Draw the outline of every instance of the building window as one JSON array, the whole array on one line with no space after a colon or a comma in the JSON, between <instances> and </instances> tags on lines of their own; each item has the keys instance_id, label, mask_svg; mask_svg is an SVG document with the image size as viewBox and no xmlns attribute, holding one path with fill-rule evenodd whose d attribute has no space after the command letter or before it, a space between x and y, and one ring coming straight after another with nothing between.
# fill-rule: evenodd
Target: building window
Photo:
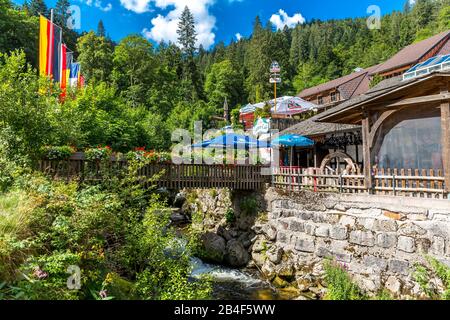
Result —
<instances>
[{"instance_id":1,"label":"building window","mask_svg":"<svg viewBox=\"0 0 450 320\"><path fill-rule=\"evenodd\" d=\"M319 97L318 98L318 104L321 105L323 104L323 97L321 96Z\"/></svg>"},{"instance_id":2,"label":"building window","mask_svg":"<svg viewBox=\"0 0 450 320\"><path fill-rule=\"evenodd\" d=\"M332 102L336 102L337 100L337 96L336 92L332 92L331 95L331 100Z\"/></svg>"},{"instance_id":3,"label":"building window","mask_svg":"<svg viewBox=\"0 0 450 320\"><path fill-rule=\"evenodd\" d=\"M423 111L419 114L400 112L388 119L382 126L379 131L378 137L372 155L374 162L379 168L416 169L430 169L443 170L441 136L441 123L440 114L435 110L429 111Z\"/></svg>"}]
</instances>

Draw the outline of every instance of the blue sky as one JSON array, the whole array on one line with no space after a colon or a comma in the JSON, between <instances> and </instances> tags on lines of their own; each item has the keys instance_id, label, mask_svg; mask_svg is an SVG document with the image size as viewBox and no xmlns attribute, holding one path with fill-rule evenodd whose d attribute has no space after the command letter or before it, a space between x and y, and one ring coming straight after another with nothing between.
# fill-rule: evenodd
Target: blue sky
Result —
<instances>
[{"instance_id":1,"label":"blue sky","mask_svg":"<svg viewBox=\"0 0 450 320\"><path fill-rule=\"evenodd\" d=\"M258 14L264 23L270 19L281 27L285 24L292 26L299 22L315 19L325 20L330 19L367 16L367 8L371 5L379 6L382 14L402 9L406 0L319 0L315 1L307 0L71 0L71 4L79 6L81 10L81 30L96 30L99 19L103 20L108 34L116 41L131 33L138 33L144 35L150 40L158 42L162 39L167 40L176 40L176 30L177 18L187 3L196 18L198 37L198 42L209 48L220 41L228 42L240 36L248 37L251 33L254 19ZM57 0L45 0L49 7L53 7ZM13 0L17 3L22 3L24 0Z\"/></svg>"}]
</instances>

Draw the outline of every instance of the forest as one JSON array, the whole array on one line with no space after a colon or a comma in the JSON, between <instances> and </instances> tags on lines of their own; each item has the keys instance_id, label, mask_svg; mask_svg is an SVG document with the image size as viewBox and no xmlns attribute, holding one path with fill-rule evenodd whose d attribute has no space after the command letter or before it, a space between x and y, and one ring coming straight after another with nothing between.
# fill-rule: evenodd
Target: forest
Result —
<instances>
[{"instance_id":1,"label":"forest","mask_svg":"<svg viewBox=\"0 0 450 320\"><path fill-rule=\"evenodd\" d=\"M86 87L71 90L64 101L59 100L60 88L49 79L39 76L37 71L38 59L39 13L49 16L49 10L43 0L30 0L20 7L9 0L0 0L0 298L17 299L206 299L211 289L208 281L189 281L189 259L195 250L195 241L183 247L177 246L174 233L166 227L169 220L167 202L156 193L138 188L135 183L135 166L117 176L104 172L108 179L95 185L51 181L33 170L43 153L62 159L76 150L92 152L98 161L110 152L167 151L171 148L171 134L177 127L192 130L194 121L203 121L204 129L224 127L225 122L217 119L223 116L224 100L232 108L233 124L239 126L237 114L240 107L250 103L260 102L273 96L269 80L270 61L277 60L282 68L282 84L278 95L295 95L304 89L351 73L354 69L368 67L384 61L404 47L450 28L450 0L417 0L414 6L405 3L404 11L383 15L380 30L368 30L365 17L330 21L311 20L292 29L276 30L272 24L255 17L252 37L215 45L211 50L195 47L196 35L193 16L187 7L179 21L179 43L151 43L139 34L130 35L117 42L110 38L103 22L99 21L97 30L78 32L65 27L70 0L58 0L55 9L55 22L63 27L65 43L75 52L86 81ZM79 266L83 275L81 290L73 291L66 287L67 265Z\"/></svg>"}]
</instances>

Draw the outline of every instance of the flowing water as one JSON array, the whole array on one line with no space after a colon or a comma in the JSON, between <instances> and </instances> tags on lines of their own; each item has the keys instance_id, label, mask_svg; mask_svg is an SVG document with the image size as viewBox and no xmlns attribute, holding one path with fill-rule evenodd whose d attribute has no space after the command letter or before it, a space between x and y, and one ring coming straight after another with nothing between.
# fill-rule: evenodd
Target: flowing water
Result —
<instances>
[{"instance_id":1,"label":"flowing water","mask_svg":"<svg viewBox=\"0 0 450 320\"><path fill-rule=\"evenodd\" d=\"M259 278L258 274L250 270L243 270L233 269L205 263L196 257L192 259L193 270L192 277L198 277L201 275L209 275L213 281L213 299L222 300L283 300L296 298L299 294L288 290L276 289L268 282Z\"/></svg>"}]
</instances>

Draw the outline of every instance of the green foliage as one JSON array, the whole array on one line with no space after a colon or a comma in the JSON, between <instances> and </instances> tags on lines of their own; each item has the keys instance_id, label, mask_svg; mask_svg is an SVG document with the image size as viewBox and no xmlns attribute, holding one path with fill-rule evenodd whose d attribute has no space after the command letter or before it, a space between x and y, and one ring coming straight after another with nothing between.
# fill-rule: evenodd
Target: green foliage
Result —
<instances>
[{"instance_id":1,"label":"green foliage","mask_svg":"<svg viewBox=\"0 0 450 320\"><path fill-rule=\"evenodd\" d=\"M8 282L0 287L0 295L10 298L35 299L204 299L209 297L210 285L208 281L190 280L190 248L177 238L174 231L169 226L170 211L159 197L137 183L136 171L147 163L131 163L125 171L113 174L103 172L105 180L95 185L78 185L74 183L52 182L38 175L28 175L16 180L16 190L0 197L0 277ZM69 266L78 266L81 271L81 290L72 290L67 287L67 280L70 275L67 270Z\"/></svg>"},{"instance_id":2,"label":"green foliage","mask_svg":"<svg viewBox=\"0 0 450 320\"><path fill-rule=\"evenodd\" d=\"M365 300L366 296L362 292L360 288L353 282L349 275L344 268L340 265L330 261L326 261L324 266L325 270L325 280L327 284L327 292L325 298L327 300Z\"/></svg>"},{"instance_id":3,"label":"green foliage","mask_svg":"<svg viewBox=\"0 0 450 320\"><path fill-rule=\"evenodd\" d=\"M255 119L259 119L270 118L271 116L271 105L270 105L267 103L266 103L263 108L259 108L254 112Z\"/></svg>"},{"instance_id":4,"label":"green foliage","mask_svg":"<svg viewBox=\"0 0 450 320\"><path fill-rule=\"evenodd\" d=\"M68 146L45 146L41 148L41 154L43 158L50 160L66 160L70 158L75 151L76 150L72 147Z\"/></svg>"},{"instance_id":5,"label":"green foliage","mask_svg":"<svg viewBox=\"0 0 450 320\"><path fill-rule=\"evenodd\" d=\"M86 80L94 82L105 81L109 80L112 69L112 47L110 42L104 37L98 36L92 31L78 38L77 49L79 53L78 60L81 66L82 72Z\"/></svg>"},{"instance_id":6,"label":"green foliage","mask_svg":"<svg viewBox=\"0 0 450 320\"><path fill-rule=\"evenodd\" d=\"M413 275L415 279L419 284L421 288L428 297L436 300L440 299L445 300L450 300L450 267L432 257L428 256L426 258L428 265L416 264L415 271ZM435 284L436 283L430 280L434 278L438 278L442 282L443 288L443 292L439 293L438 289Z\"/></svg>"},{"instance_id":7,"label":"green foliage","mask_svg":"<svg viewBox=\"0 0 450 320\"><path fill-rule=\"evenodd\" d=\"M86 150L85 151L85 158L90 161L98 161L110 159L112 152L111 148L107 146L105 147L100 147L100 146L96 148L90 148Z\"/></svg>"},{"instance_id":8,"label":"green foliage","mask_svg":"<svg viewBox=\"0 0 450 320\"><path fill-rule=\"evenodd\" d=\"M230 208L226 211L225 218L227 223L230 224L236 221L236 218L234 210L231 208Z\"/></svg>"},{"instance_id":9,"label":"green foliage","mask_svg":"<svg viewBox=\"0 0 450 320\"><path fill-rule=\"evenodd\" d=\"M208 96L209 101L218 109L223 107L225 99L227 99L229 105L233 106L237 104L239 100L240 90L242 86L240 76L230 60L224 60L224 61L213 64L210 71L206 76L205 91Z\"/></svg>"},{"instance_id":10,"label":"green foliage","mask_svg":"<svg viewBox=\"0 0 450 320\"><path fill-rule=\"evenodd\" d=\"M258 203L255 197L254 196L250 196L241 200L240 205L239 203L241 213L244 215L252 215L256 213L257 212L258 204Z\"/></svg>"}]
</instances>

